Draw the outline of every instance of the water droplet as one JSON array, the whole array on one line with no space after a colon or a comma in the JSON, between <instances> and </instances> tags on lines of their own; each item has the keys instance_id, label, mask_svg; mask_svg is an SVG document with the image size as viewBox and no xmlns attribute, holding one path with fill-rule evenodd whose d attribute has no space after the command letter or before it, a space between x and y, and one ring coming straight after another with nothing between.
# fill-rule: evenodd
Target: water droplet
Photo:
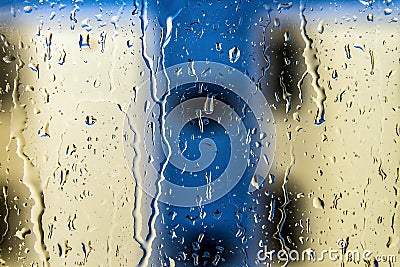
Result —
<instances>
[{"instance_id":1,"label":"water droplet","mask_svg":"<svg viewBox=\"0 0 400 267\"><path fill-rule=\"evenodd\" d=\"M32 6L28 5L26 6L24 6L23 9L25 13L31 13L33 9Z\"/></svg>"},{"instance_id":2,"label":"water droplet","mask_svg":"<svg viewBox=\"0 0 400 267\"><path fill-rule=\"evenodd\" d=\"M323 200L322 199L318 197L314 197L313 200L313 207L319 209L324 209L325 204Z\"/></svg>"},{"instance_id":3,"label":"water droplet","mask_svg":"<svg viewBox=\"0 0 400 267\"><path fill-rule=\"evenodd\" d=\"M103 19L102 18L102 14L96 14L95 17L97 21L102 21Z\"/></svg>"},{"instance_id":4,"label":"water droplet","mask_svg":"<svg viewBox=\"0 0 400 267\"><path fill-rule=\"evenodd\" d=\"M237 46L234 46L234 47L230 49L228 54L230 62L233 63L237 62L240 56L240 52L241 53Z\"/></svg>"},{"instance_id":5,"label":"water droplet","mask_svg":"<svg viewBox=\"0 0 400 267\"><path fill-rule=\"evenodd\" d=\"M200 246L199 242L196 241L192 243L192 246L194 251L199 251L200 250Z\"/></svg>"},{"instance_id":6,"label":"water droplet","mask_svg":"<svg viewBox=\"0 0 400 267\"><path fill-rule=\"evenodd\" d=\"M251 181L251 185L257 190L261 189L262 188L265 181L265 178L262 177L257 174L254 174Z\"/></svg>"},{"instance_id":7,"label":"water droplet","mask_svg":"<svg viewBox=\"0 0 400 267\"><path fill-rule=\"evenodd\" d=\"M350 59L351 57L351 53L350 48L348 43L346 46L345 44L345 48L344 46L345 50L347 59Z\"/></svg>"},{"instance_id":8,"label":"water droplet","mask_svg":"<svg viewBox=\"0 0 400 267\"><path fill-rule=\"evenodd\" d=\"M360 3L367 7L371 7L373 4L375 0L359 0Z\"/></svg>"},{"instance_id":9,"label":"water droplet","mask_svg":"<svg viewBox=\"0 0 400 267\"><path fill-rule=\"evenodd\" d=\"M19 238L20 240L24 240L27 235L31 234L31 230L25 227L24 226L21 230L17 230L15 236Z\"/></svg>"},{"instance_id":10,"label":"water droplet","mask_svg":"<svg viewBox=\"0 0 400 267\"><path fill-rule=\"evenodd\" d=\"M214 266L217 266L221 258L222 257L218 254L216 254L212 263Z\"/></svg>"},{"instance_id":11,"label":"water droplet","mask_svg":"<svg viewBox=\"0 0 400 267\"><path fill-rule=\"evenodd\" d=\"M392 13L392 9L390 8L385 8L384 10L384 14L387 15L391 15Z\"/></svg>"},{"instance_id":12,"label":"water droplet","mask_svg":"<svg viewBox=\"0 0 400 267\"><path fill-rule=\"evenodd\" d=\"M116 27L117 27L117 24L120 19L120 15L114 15L116 16L112 16L111 19L111 24L115 25L113 26Z\"/></svg>"},{"instance_id":13,"label":"water droplet","mask_svg":"<svg viewBox=\"0 0 400 267\"><path fill-rule=\"evenodd\" d=\"M59 65L63 65L65 63L66 57L66 53L64 49L63 49L60 54L60 57L58 63Z\"/></svg>"},{"instance_id":14,"label":"water droplet","mask_svg":"<svg viewBox=\"0 0 400 267\"><path fill-rule=\"evenodd\" d=\"M223 246L216 246L217 251L220 253L221 253L225 250Z\"/></svg>"},{"instance_id":15,"label":"water droplet","mask_svg":"<svg viewBox=\"0 0 400 267\"><path fill-rule=\"evenodd\" d=\"M11 7L11 10L10 10L12 17L16 17L16 11L14 7Z\"/></svg>"},{"instance_id":16,"label":"water droplet","mask_svg":"<svg viewBox=\"0 0 400 267\"><path fill-rule=\"evenodd\" d=\"M209 94L209 96L208 94L205 102L203 108L204 113L208 115L212 114L214 110L214 96L211 94Z\"/></svg>"},{"instance_id":17,"label":"water droplet","mask_svg":"<svg viewBox=\"0 0 400 267\"><path fill-rule=\"evenodd\" d=\"M318 33L321 34L324 32L324 24L323 20L321 20L318 25L317 28Z\"/></svg>"},{"instance_id":18,"label":"water droplet","mask_svg":"<svg viewBox=\"0 0 400 267\"><path fill-rule=\"evenodd\" d=\"M94 117L90 115L91 116L86 116L85 123L90 126L94 125L97 121L98 120Z\"/></svg>"},{"instance_id":19,"label":"water droplet","mask_svg":"<svg viewBox=\"0 0 400 267\"><path fill-rule=\"evenodd\" d=\"M280 22L279 18L275 18L273 23L274 27L278 28L279 26L280 28Z\"/></svg>"},{"instance_id":20,"label":"water droplet","mask_svg":"<svg viewBox=\"0 0 400 267\"><path fill-rule=\"evenodd\" d=\"M221 218L222 214L222 212L218 210L217 210L213 212L213 217L215 220L219 220Z\"/></svg>"},{"instance_id":21,"label":"water droplet","mask_svg":"<svg viewBox=\"0 0 400 267\"><path fill-rule=\"evenodd\" d=\"M86 18L82 20L81 23L81 27L87 31L88 32L90 32L92 30L92 26L88 23L91 21L87 18Z\"/></svg>"},{"instance_id":22,"label":"water droplet","mask_svg":"<svg viewBox=\"0 0 400 267\"><path fill-rule=\"evenodd\" d=\"M55 12L51 12L50 16L49 17L50 20L53 20L55 18L56 14Z\"/></svg>"},{"instance_id":23,"label":"water droplet","mask_svg":"<svg viewBox=\"0 0 400 267\"><path fill-rule=\"evenodd\" d=\"M291 40L291 36L289 32L286 31L284 34L284 40L285 42L289 42Z\"/></svg>"},{"instance_id":24,"label":"water droplet","mask_svg":"<svg viewBox=\"0 0 400 267\"><path fill-rule=\"evenodd\" d=\"M87 34L85 40L82 35L80 35L79 40L79 47L82 48L86 47L90 48L90 38L89 34Z\"/></svg>"},{"instance_id":25,"label":"water droplet","mask_svg":"<svg viewBox=\"0 0 400 267\"><path fill-rule=\"evenodd\" d=\"M38 131L38 136L43 138L46 137L50 137L49 130L49 123L47 123L41 127Z\"/></svg>"},{"instance_id":26,"label":"water droplet","mask_svg":"<svg viewBox=\"0 0 400 267\"><path fill-rule=\"evenodd\" d=\"M99 88L101 86L101 82L97 79L95 79L93 83L94 88Z\"/></svg>"},{"instance_id":27,"label":"water droplet","mask_svg":"<svg viewBox=\"0 0 400 267\"><path fill-rule=\"evenodd\" d=\"M28 66L32 71L37 72L39 71L38 64L34 65L36 64L30 63L29 62Z\"/></svg>"},{"instance_id":28,"label":"water droplet","mask_svg":"<svg viewBox=\"0 0 400 267\"><path fill-rule=\"evenodd\" d=\"M332 73L332 77L333 79L337 79L338 77L338 75L337 70L333 70Z\"/></svg>"},{"instance_id":29,"label":"water droplet","mask_svg":"<svg viewBox=\"0 0 400 267\"><path fill-rule=\"evenodd\" d=\"M199 255L197 253L193 253L192 256L193 260L193 264L194 266L198 266L199 264Z\"/></svg>"},{"instance_id":30,"label":"water droplet","mask_svg":"<svg viewBox=\"0 0 400 267\"><path fill-rule=\"evenodd\" d=\"M282 3L278 4L278 11L285 10L286 10L290 9L293 5L293 3L291 2L287 3Z\"/></svg>"},{"instance_id":31,"label":"water droplet","mask_svg":"<svg viewBox=\"0 0 400 267\"><path fill-rule=\"evenodd\" d=\"M102 45L101 46L101 52L104 53L104 52L106 41L107 34L103 31L104 32L100 33L100 41L99 39L98 44Z\"/></svg>"},{"instance_id":32,"label":"water droplet","mask_svg":"<svg viewBox=\"0 0 400 267\"><path fill-rule=\"evenodd\" d=\"M220 42L216 42L215 47L217 51L221 51L222 49L222 43Z\"/></svg>"},{"instance_id":33,"label":"water droplet","mask_svg":"<svg viewBox=\"0 0 400 267\"><path fill-rule=\"evenodd\" d=\"M198 237L198 242L201 243L204 237L204 233L200 233Z\"/></svg>"},{"instance_id":34,"label":"water droplet","mask_svg":"<svg viewBox=\"0 0 400 267\"><path fill-rule=\"evenodd\" d=\"M275 175L273 174L269 174L269 181L268 179L269 184L274 184L275 182Z\"/></svg>"},{"instance_id":35,"label":"water droplet","mask_svg":"<svg viewBox=\"0 0 400 267\"><path fill-rule=\"evenodd\" d=\"M13 62L16 58L15 57L11 55L8 55L3 57L3 61L8 64Z\"/></svg>"},{"instance_id":36,"label":"water droplet","mask_svg":"<svg viewBox=\"0 0 400 267\"><path fill-rule=\"evenodd\" d=\"M372 22L373 22L374 19L373 14L369 13L367 16L367 21Z\"/></svg>"},{"instance_id":37,"label":"water droplet","mask_svg":"<svg viewBox=\"0 0 400 267\"><path fill-rule=\"evenodd\" d=\"M34 91L34 87L31 85L26 85L25 87L25 91L28 91L33 92Z\"/></svg>"}]
</instances>

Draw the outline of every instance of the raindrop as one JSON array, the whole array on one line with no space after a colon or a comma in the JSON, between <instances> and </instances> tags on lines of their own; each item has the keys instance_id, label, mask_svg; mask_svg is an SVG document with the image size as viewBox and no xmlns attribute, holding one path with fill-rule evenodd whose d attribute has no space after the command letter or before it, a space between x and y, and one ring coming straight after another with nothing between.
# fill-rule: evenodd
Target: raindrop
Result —
<instances>
[{"instance_id":1,"label":"raindrop","mask_svg":"<svg viewBox=\"0 0 400 267\"><path fill-rule=\"evenodd\" d=\"M56 14L55 12L51 12L49 19L52 20L55 18Z\"/></svg>"},{"instance_id":2,"label":"raindrop","mask_svg":"<svg viewBox=\"0 0 400 267\"><path fill-rule=\"evenodd\" d=\"M95 17L97 21L102 21L103 19L102 18L102 14L96 14Z\"/></svg>"},{"instance_id":3,"label":"raindrop","mask_svg":"<svg viewBox=\"0 0 400 267\"><path fill-rule=\"evenodd\" d=\"M222 49L222 43L220 42L216 42L215 47L217 51L221 51Z\"/></svg>"},{"instance_id":4,"label":"raindrop","mask_svg":"<svg viewBox=\"0 0 400 267\"><path fill-rule=\"evenodd\" d=\"M367 7L371 7L373 4L375 0L359 0L360 3Z\"/></svg>"},{"instance_id":5,"label":"raindrop","mask_svg":"<svg viewBox=\"0 0 400 267\"><path fill-rule=\"evenodd\" d=\"M196 109L196 116L198 119L199 127L201 132L203 133L204 129L204 126L202 118L202 111L200 109Z\"/></svg>"},{"instance_id":6,"label":"raindrop","mask_svg":"<svg viewBox=\"0 0 400 267\"><path fill-rule=\"evenodd\" d=\"M192 256L193 260L193 264L194 266L198 266L199 264L199 255L197 253L193 253Z\"/></svg>"},{"instance_id":7,"label":"raindrop","mask_svg":"<svg viewBox=\"0 0 400 267\"><path fill-rule=\"evenodd\" d=\"M58 63L59 65L63 65L65 63L66 57L66 53L64 49L61 51L60 57Z\"/></svg>"},{"instance_id":8,"label":"raindrop","mask_svg":"<svg viewBox=\"0 0 400 267\"><path fill-rule=\"evenodd\" d=\"M194 251L199 251L200 250L200 246L199 242L196 241L192 243L192 246Z\"/></svg>"},{"instance_id":9,"label":"raindrop","mask_svg":"<svg viewBox=\"0 0 400 267\"><path fill-rule=\"evenodd\" d=\"M280 22L279 18L275 18L273 23L274 27L278 28L279 26L280 28Z\"/></svg>"},{"instance_id":10,"label":"raindrop","mask_svg":"<svg viewBox=\"0 0 400 267\"><path fill-rule=\"evenodd\" d=\"M209 115L213 113L214 109L214 96L211 94L209 94L206 99L205 103L204 104L203 110L205 114Z\"/></svg>"},{"instance_id":11,"label":"raindrop","mask_svg":"<svg viewBox=\"0 0 400 267\"><path fill-rule=\"evenodd\" d=\"M313 200L313 207L319 209L324 209L325 205L324 201L320 198L318 197L314 197Z\"/></svg>"},{"instance_id":12,"label":"raindrop","mask_svg":"<svg viewBox=\"0 0 400 267\"><path fill-rule=\"evenodd\" d=\"M97 119L94 117L90 115L91 116L86 116L85 123L90 126L94 125L96 123Z\"/></svg>"},{"instance_id":13,"label":"raindrop","mask_svg":"<svg viewBox=\"0 0 400 267\"><path fill-rule=\"evenodd\" d=\"M85 20L84 18L81 22L81 27L87 31L88 32L92 30L92 26L88 23L91 21L87 18Z\"/></svg>"},{"instance_id":14,"label":"raindrop","mask_svg":"<svg viewBox=\"0 0 400 267\"><path fill-rule=\"evenodd\" d=\"M265 181L265 179L257 174L254 174L253 178L252 176L251 184L254 188L258 190L262 188Z\"/></svg>"},{"instance_id":15,"label":"raindrop","mask_svg":"<svg viewBox=\"0 0 400 267\"><path fill-rule=\"evenodd\" d=\"M286 31L284 34L284 40L285 42L289 42L291 39L290 33Z\"/></svg>"},{"instance_id":16,"label":"raindrop","mask_svg":"<svg viewBox=\"0 0 400 267\"><path fill-rule=\"evenodd\" d=\"M350 59L351 58L351 54L349 44L345 45L345 50L347 59Z\"/></svg>"},{"instance_id":17,"label":"raindrop","mask_svg":"<svg viewBox=\"0 0 400 267\"><path fill-rule=\"evenodd\" d=\"M286 10L290 9L293 5L293 3L291 2L287 3L282 3L278 4L278 11L285 10Z\"/></svg>"},{"instance_id":18,"label":"raindrop","mask_svg":"<svg viewBox=\"0 0 400 267\"><path fill-rule=\"evenodd\" d=\"M371 13L367 15L367 21L372 22L373 22L374 19L373 14L372 15Z\"/></svg>"},{"instance_id":19,"label":"raindrop","mask_svg":"<svg viewBox=\"0 0 400 267\"><path fill-rule=\"evenodd\" d=\"M214 266L217 266L221 258L222 257L218 254L216 255L215 256L215 257L212 263Z\"/></svg>"},{"instance_id":20,"label":"raindrop","mask_svg":"<svg viewBox=\"0 0 400 267\"><path fill-rule=\"evenodd\" d=\"M218 253L222 253L224 251L224 247L222 246L216 246L216 248L218 252Z\"/></svg>"},{"instance_id":21,"label":"raindrop","mask_svg":"<svg viewBox=\"0 0 400 267\"><path fill-rule=\"evenodd\" d=\"M33 63L29 63L28 66L32 71L37 72L39 71L38 64L34 65Z\"/></svg>"},{"instance_id":22,"label":"raindrop","mask_svg":"<svg viewBox=\"0 0 400 267\"><path fill-rule=\"evenodd\" d=\"M16 17L16 12L14 7L11 7L11 11L10 9L12 17Z\"/></svg>"},{"instance_id":23,"label":"raindrop","mask_svg":"<svg viewBox=\"0 0 400 267\"><path fill-rule=\"evenodd\" d=\"M107 34L103 31L100 35L100 41L99 39L98 44L102 45L101 46L101 52L104 53L105 46Z\"/></svg>"},{"instance_id":24,"label":"raindrop","mask_svg":"<svg viewBox=\"0 0 400 267\"><path fill-rule=\"evenodd\" d=\"M25 227L24 226L21 230L17 230L15 236L19 238L20 240L24 240L27 235L31 234L31 230Z\"/></svg>"},{"instance_id":25,"label":"raindrop","mask_svg":"<svg viewBox=\"0 0 400 267\"><path fill-rule=\"evenodd\" d=\"M85 40L84 39L82 35L80 35L79 40L79 47L82 48L86 47L90 48L90 38L89 34L87 34Z\"/></svg>"},{"instance_id":26,"label":"raindrop","mask_svg":"<svg viewBox=\"0 0 400 267\"><path fill-rule=\"evenodd\" d=\"M120 15L116 15L112 17L111 20L111 24L113 24L116 29L117 25L117 24L120 19Z\"/></svg>"},{"instance_id":27,"label":"raindrop","mask_svg":"<svg viewBox=\"0 0 400 267\"><path fill-rule=\"evenodd\" d=\"M335 79L339 78L338 77L338 75L337 70L333 70L332 74L332 78Z\"/></svg>"},{"instance_id":28,"label":"raindrop","mask_svg":"<svg viewBox=\"0 0 400 267\"><path fill-rule=\"evenodd\" d=\"M233 63L237 62L240 56L240 52L241 53L237 46L235 46L229 50L229 54L228 52L230 62Z\"/></svg>"},{"instance_id":29,"label":"raindrop","mask_svg":"<svg viewBox=\"0 0 400 267\"><path fill-rule=\"evenodd\" d=\"M324 32L324 22L321 20L318 25L317 28L318 33L321 34Z\"/></svg>"},{"instance_id":30,"label":"raindrop","mask_svg":"<svg viewBox=\"0 0 400 267\"><path fill-rule=\"evenodd\" d=\"M31 13L33 9L32 6L31 6L27 5L29 6L24 6L23 9L25 13Z\"/></svg>"},{"instance_id":31,"label":"raindrop","mask_svg":"<svg viewBox=\"0 0 400 267\"><path fill-rule=\"evenodd\" d=\"M94 88L99 88L101 86L101 82L97 79L95 79L93 83Z\"/></svg>"},{"instance_id":32,"label":"raindrop","mask_svg":"<svg viewBox=\"0 0 400 267\"><path fill-rule=\"evenodd\" d=\"M13 62L16 58L15 57L11 55L8 55L3 57L3 61L8 64Z\"/></svg>"},{"instance_id":33,"label":"raindrop","mask_svg":"<svg viewBox=\"0 0 400 267\"><path fill-rule=\"evenodd\" d=\"M38 131L39 138L40 137L50 137L49 131L48 127L49 129L49 123L47 123L41 127Z\"/></svg>"},{"instance_id":34,"label":"raindrop","mask_svg":"<svg viewBox=\"0 0 400 267\"><path fill-rule=\"evenodd\" d=\"M391 15L392 13L392 9L390 8L385 8L384 10L384 14L387 15Z\"/></svg>"},{"instance_id":35,"label":"raindrop","mask_svg":"<svg viewBox=\"0 0 400 267\"><path fill-rule=\"evenodd\" d=\"M275 182L275 175L273 174L269 174L269 182L268 180L269 184L274 184Z\"/></svg>"},{"instance_id":36,"label":"raindrop","mask_svg":"<svg viewBox=\"0 0 400 267\"><path fill-rule=\"evenodd\" d=\"M200 233L198 237L198 242L201 243L204 237L204 233Z\"/></svg>"},{"instance_id":37,"label":"raindrop","mask_svg":"<svg viewBox=\"0 0 400 267\"><path fill-rule=\"evenodd\" d=\"M213 217L215 220L219 220L221 218L222 214L222 212L218 210L217 210L213 212Z\"/></svg>"}]
</instances>

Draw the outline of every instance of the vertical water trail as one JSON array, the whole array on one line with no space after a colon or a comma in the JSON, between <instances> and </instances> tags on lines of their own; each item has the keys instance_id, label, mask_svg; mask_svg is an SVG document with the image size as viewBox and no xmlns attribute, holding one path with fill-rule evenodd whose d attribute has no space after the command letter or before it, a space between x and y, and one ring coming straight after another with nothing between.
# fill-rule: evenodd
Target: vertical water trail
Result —
<instances>
[{"instance_id":1,"label":"vertical water trail","mask_svg":"<svg viewBox=\"0 0 400 267\"><path fill-rule=\"evenodd\" d=\"M133 216L133 237L135 241L139 244L140 248L143 252L143 256L141 257L144 257L146 253L145 245L144 244L144 240L142 239L140 234L142 229L140 221L138 218L142 218L141 215L140 204L140 200L142 200L143 194L142 189L141 191L137 182L136 182L134 186L134 201L132 214ZM135 164L135 162L140 162L140 154L138 154L135 148L136 148L137 144L138 141L136 137L136 133L134 128L133 123L127 113L126 116L128 121L129 129L133 134L133 138L131 147L133 150L133 164L132 168Z\"/></svg>"},{"instance_id":2,"label":"vertical water trail","mask_svg":"<svg viewBox=\"0 0 400 267\"><path fill-rule=\"evenodd\" d=\"M166 137L166 129L165 125L166 115L166 109L167 99L170 94L170 80L166 71L165 62L165 48L169 43L171 39L172 27L172 22L175 17L179 14L179 12L173 17L168 17L166 21L166 31L162 27L161 38L161 47L160 45L161 62L163 70L163 73L167 81L167 87L166 94L162 96L161 100L156 103L160 105L161 112L160 129L160 134L164 144L166 144L168 152L166 159L163 163L162 166L160 177L157 177L156 184L156 196L152 199L151 204L152 213L149 220L149 232L146 238L148 252L140 262L141 266L148 266L151 254L151 248L156 237L156 222L160 212L158 204L162 191L162 184L165 179L164 174L169 161L171 156L171 147L167 138ZM153 94L157 94L154 91Z\"/></svg>"},{"instance_id":3,"label":"vertical water trail","mask_svg":"<svg viewBox=\"0 0 400 267\"><path fill-rule=\"evenodd\" d=\"M315 51L312 47L312 39L307 35L306 28L307 22L306 18L304 14L306 4L304 3L305 1L301 0L300 3L300 13L299 13L301 21L300 29L301 35L305 43L304 53L302 54L305 60L306 70L298 84L299 89L301 93L300 88L306 75L310 74L312 78L312 85L314 90L317 95L316 97L312 97L317 106L317 111L314 124L319 125L325 122L324 118L325 114L324 103L326 99L326 95L324 89L319 84L319 78L318 69L320 63L318 59Z\"/></svg>"},{"instance_id":4,"label":"vertical water trail","mask_svg":"<svg viewBox=\"0 0 400 267\"><path fill-rule=\"evenodd\" d=\"M282 249L288 252L290 251L289 247L287 245L284 237L282 233L283 228L286 221L287 214L286 210L286 206L290 203L290 199L288 195L288 188L287 188L289 181L289 177L291 170L295 163L295 157L294 153L293 140L290 146L290 151L291 161L287 167L285 171L284 180L282 185L282 189L284 196L284 202L282 206L279 210L281 211L281 215L282 215L279 222L278 223L277 230L274 234L274 237L278 239L281 245ZM290 261L288 261L282 266L286 266L288 265Z\"/></svg>"},{"instance_id":5,"label":"vertical water trail","mask_svg":"<svg viewBox=\"0 0 400 267\"><path fill-rule=\"evenodd\" d=\"M158 97L156 93L156 87L155 72L153 68L154 67L154 63L152 58L147 54L147 38L146 31L148 27L148 18L147 14L148 10L148 5L147 0L142 0L141 7L140 17L141 25L141 30L142 34L140 38L142 42L141 49L142 47L142 56L148 69L149 69L149 75L151 91L151 95L153 99L154 102L159 103L159 101Z\"/></svg>"},{"instance_id":6,"label":"vertical water trail","mask_svg":"<svg viewBox=\"0 0 400 267\"><path fill-rule=\"evenodd\" d=\"M303 95L301 87L303 83L305 78L306 78L308 72L306 70L302 75L302 76L299 81L298 80L297 86L299 93L299 98L301 103L303 103Z\"/></svg>"},{"instance_id":7,"label":"vertical water trail","mask_svg":"<svg viewBox=\"0 0 400 267\"><path fill-rule=\"evenodd\" d=\"M139 263L139 266L148 266L152 249L152 245L156 237L156 232L155 227L156 221L160 212L158 205L159 198L161 194L161 183L165 180L164 173L170 157L171 155L171 148L167 139L166 140L165 125L165 118L166 100L170 92L170 81L165 69L165 48L168 44L171 38L172 28L172 21L179 13L172 17L168 17L166 23L166 34L162 28L161 45L160 49L162 65L165 77L167 80L167 93L160 99L158 98L156 85L155 72L153 69L153 59L147 54L146 39L147 41L146 30L148 26L148 20L147 16L148 8L148 4L146 0L142 1L140 20L141 18L142 42L142 56L150 72L150 87L152 99L155 103L160 105L161 111L161 118L160 133L162 138L168 149L168 153L166 161L163 164L160 177L156 177L156 194L151 203L152 212L150 216L148 224L149 230L145 240L141 243L144 254ZM134 206L137 210L137 205Z\"/></svg>"},{"instance_id":8,"label":"vertical water trail","mask_svg":"<svg viewBox=\"0 0 400 267\"><path fill-rule=\"evenodd\" d=\"M117 53L118 49L118 38L117 40L116 35L115 33L112 37L112 45L111 62L110 67L108 72L108 76L110 83L110 88L109 88L111 95L112 95L115 90L116 86L114 73L117 65L116 62L118 59Z\"/></svg>"},{"instance_id":9,"label":"vertical water trail","mask_svg":"<svg viewBox=\"0 0 400 267\"><path fill-rule=\"evenodd\" d=\"M8 188L7 186L3 186L3 193L4 201L5 213L3 221L4 222L6 227L5 226L4 232L0 237L0 245L4 240L9 230L8 218L9 214L8 199ZM0 259L1 261L1 256Z\"/></svg>"},{"instance_id":10,"label":"vertical water trail","mask_svg":"<svg viewBox=\"0 0 400 267\"><path fill-rule=\"evenodd\" d=\"M283 71L280 76L280 85L282 89L282 97L285 102L285 109L286 113L289 113L291 109L291 93L289 93L284 82L283 77Z\"/></svg>"},{"instance_id":11,"label":"vertical water trail","mask_svg":"<svg viewBox=\"0 0 400 267\"><path fill-rule=\"evenodd\" d=\"M267 52L269 48L267 38L267 30L269 26L271 23L271 18L270 14L272 10L268 5L264 5L264 7L267 13L267 22L265 26L263 28L263 38L262 47L263 57L266 64L266 66L264 67L262 67L260 76L257 81L256 84L256 90L258 90L261 88L260 85L262 78L265 77L267 71L269 70L270 66L270 59L267 53Z\"/></svg>"},{"instance_id":12,"label":"vertical water trail","mask_svg":"<svg viewBox=\"0 0 400 267\"><path fill-rule=\"evenodd\" d=\"M135 241L139 244L143 254L139 262L138 266L147 266L148 257L147 255L152 253L147 251L146 240L142 238L141 234L142 230L142 224L138 218L141 218L141 204L143 197L143 193L140 189L137 181L134 190L134 194L135 196L133 212L134 233L134 237ZM143 0L138 4L135 0L134 5L135 8L134 13L137 12L138 6L140 10L139 15L141 31L141 47L142 57L146 65L149 70L150 86L153 87L155 83L154 73L153 68L153 62L152 58L147 55L146 37L146 31L148 26L147 9L147 0ZM134 163L138 162L138 158L140 155L135 149L136 145L135 144L141 140L137 140L133 125L128 116L128 122L131 130L133 134L134 133L133 137ZM158 100L156 95L153 95L154 90L151 90L153 101L157 102ZM151 251L151 245L150 248Z\"/></svg>"},{"instance_id":13,"label":"vertical water trail","mask_svg":"<svg viewBox=\"0 0 400 267\"><path fill-rule=\"evenodd\" d=\"M147 251L145 246L145 242L141 235L142 229L142 225L139 219L141 216L141 207L140 203L143 197L143 193L140 189L137 180L136 182L134 192L135 197L133 205L133 237L138 244L143 253L138 265L139 267L146 254L147 256ZM135 0L135 11L140 7L140 16L139 14L140 21L140 25L142 33L141 39L142 43L142 57L150 71L150 80L152 77L152 65L150 65L151 59L147 56L146 52L145 37L145 33L147 26L147 10L147 4L146 0L142 0L139 6ZM138 162L138 158L140 155L136 150L136 145L139 141L137 140L133 124L130 120L128 114L127 116L130 130L133 134L132 146L134 153L133 159L133 163Z\"/></svg>"},{"instance_id":14,"label":"vertical water trail","mask_svg":"<svg viewBox=\"0 0 400 267\"><path fill-rule=\"evenodd\" d=\"M37 167L33 165L28 155L24 154L24 148L26 144L25 138L23 134L27 118L27 114L23 106L19 101L19 93L18 89L20 81L20 71L23 67L23 63L19 55L18 57L19 62L16 66L16 75L13 86L12 99L13 106L11 111L10 140L15 139L17 143L17 147L16 152L18 156L23 162L23 182L28 188L30 192L30 196L34 201L31 211L30 220L33 225L32 231L36 238L34 248L40 257L43 263L43 266L49 266L49 253L44 242L44 233L42 223L42 217L45 209L43 189L41 184L39 171ZM10 150L8 144L7 151Z\"/></svg>"}]
</instances>

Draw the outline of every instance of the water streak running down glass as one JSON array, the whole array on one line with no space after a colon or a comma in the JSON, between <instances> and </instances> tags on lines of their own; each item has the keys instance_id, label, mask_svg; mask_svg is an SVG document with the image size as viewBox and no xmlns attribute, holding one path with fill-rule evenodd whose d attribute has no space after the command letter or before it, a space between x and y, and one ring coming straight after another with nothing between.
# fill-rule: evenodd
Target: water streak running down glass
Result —
<instances>
[{"instance_id":1,"label":"water streak running down glass","mask_svg":"<svg viewBox=\"0 0 400 267\"><path fill-rule=\"evenodd\" d=\"M400 72L398 2L393 0L371 1L197 1L191 0L161 1L57 0L5 0L0 6L0 266L330 266L396 266L400 260L399 210Z\"/></svg>"}]
</instances>

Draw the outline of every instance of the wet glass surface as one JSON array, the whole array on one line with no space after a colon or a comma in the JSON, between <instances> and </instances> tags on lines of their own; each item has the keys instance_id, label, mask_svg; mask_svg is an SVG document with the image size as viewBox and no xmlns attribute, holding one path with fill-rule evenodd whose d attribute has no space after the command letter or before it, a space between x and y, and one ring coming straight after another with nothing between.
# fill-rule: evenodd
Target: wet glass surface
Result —
<instances>
[{"instance_id":1,"label":"wet glass surface","mask_svg":"<svg viewBox=\"0 0 400 267\"><path fill-rule=\"evenodd\" d=\"M171 1L7 0L0 4L0 266L337 266L396 266L400 261L399 210L400 70L398 4L395 0L373 1L203 1L181 0Z\"/></svg>"}]
</instances>

